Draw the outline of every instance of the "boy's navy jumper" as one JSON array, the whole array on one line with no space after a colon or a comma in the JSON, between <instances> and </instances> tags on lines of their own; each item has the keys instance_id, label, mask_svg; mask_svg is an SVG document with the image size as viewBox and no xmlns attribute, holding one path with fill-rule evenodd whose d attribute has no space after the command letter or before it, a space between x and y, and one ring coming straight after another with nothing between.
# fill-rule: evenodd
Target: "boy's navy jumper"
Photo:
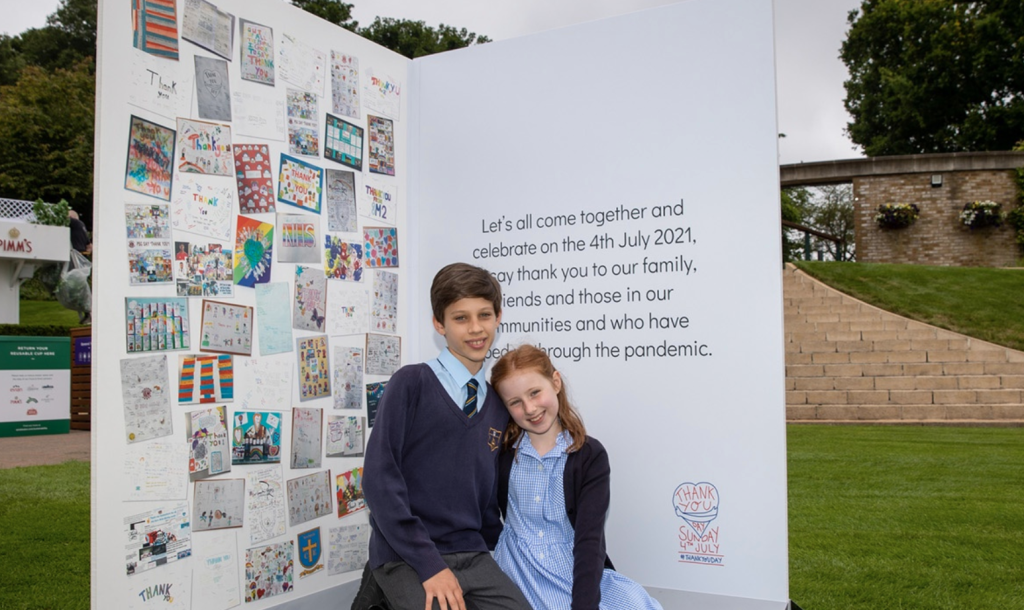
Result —
<instances>
[{"instance_id":1,"label":"boy's navy jumper","mask_svg":"<svg viewBox=\"0 0 1024 610\"><path fill-rule=\"evenodd\" d=\"M497 460L508 414L493 389L488 391L483 410L470 419L450 397L427 363L404 366L392 376L381 400L376 420L367 445L364 469L364 493L370 509L371 534L369 546L369 565L372 570L394 560L409 563L423 582L448 567L440 555L461 552L485 552L494 549L501 527L497 499Z\"/></svg>"}]
</instances>

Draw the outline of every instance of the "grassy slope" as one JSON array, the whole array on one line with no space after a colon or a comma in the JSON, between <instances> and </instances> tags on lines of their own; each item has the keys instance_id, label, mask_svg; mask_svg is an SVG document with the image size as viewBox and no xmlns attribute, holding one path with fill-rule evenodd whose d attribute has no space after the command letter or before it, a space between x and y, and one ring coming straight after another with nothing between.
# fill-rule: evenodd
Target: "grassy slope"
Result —
<instances>
[{"instance_id":1,"label":"grassy slope","mask_svg":"<svg viewBox=\"0 0 1024 610\"><path fill-rule=\"evenodd\" d=\"M987 341L1024 351L1024 269L975 268L855 263L801 262L797 266L832 287L886 310L914 319Z\"/></svg>"},{"instance_id":2,"label":"grassy slope","mask_svg":"<svg viewBox=\"0 0 1024 610\"><path fill-rule=\"evenodd\" d=\"M904 427L788 427L790 519L790 596L804 608L871 609L1024 608L1024 503L1020 502L1024 479L1024 429Z\"/></svg>"},{"instance_id":3,"label":"grassy slope","mask_svg":"<svg viewBox=\"0 0 1024 610\"><path fill-rule=\"evenodd\" d=\"M0 562L3 575L0 590L0 608L22 610L89 609L90 573L90 463L68 462L61 465L24 468L0 469ZM60 442L59 437L49 437L39 442Z\"/></svg>"}]
</instances>

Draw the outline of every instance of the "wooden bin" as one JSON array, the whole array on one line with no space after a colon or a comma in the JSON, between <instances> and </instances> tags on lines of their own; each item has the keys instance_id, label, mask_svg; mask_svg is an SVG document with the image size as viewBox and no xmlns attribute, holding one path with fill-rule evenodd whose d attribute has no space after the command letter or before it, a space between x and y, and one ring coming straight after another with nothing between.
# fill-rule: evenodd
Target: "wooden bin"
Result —
<instances>
[{"instance_id":1,"label":"wooden bin","mask_svg":"<svg viewBox=\"0 0 1024 610\"><path fill-rule=\"evenodd\" d=\"M71 397L70 406L71 416L70 427L74 430L91 430L91 326L71 328Z\"/></svg>"}]
</instances>

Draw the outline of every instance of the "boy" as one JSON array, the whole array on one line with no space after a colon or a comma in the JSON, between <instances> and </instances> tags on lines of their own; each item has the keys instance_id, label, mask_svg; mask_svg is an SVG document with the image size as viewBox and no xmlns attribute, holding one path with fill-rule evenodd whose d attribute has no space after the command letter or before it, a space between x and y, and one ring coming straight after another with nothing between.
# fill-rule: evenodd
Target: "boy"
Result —
<instances>
[{"instance_id":1,"label":"boy","mask_svg":"<svg viewBox=\"0 0 1024 610\"><path fill-rule=\"evenodd\" d=\"M493 549L501 528L496 496L496 463L508 415L496 392L486 384L483 365L501 319L501 286L487 270L457 262L438 271L431 286L432 323L448 345L434 361L402 367L388 382L366 450L364 469L364 494L370 509L371 532L368 568L394 610L467 609L527 610L531 607L511 580L500 570L488 551Z\"/></svg>"}]
</instances>

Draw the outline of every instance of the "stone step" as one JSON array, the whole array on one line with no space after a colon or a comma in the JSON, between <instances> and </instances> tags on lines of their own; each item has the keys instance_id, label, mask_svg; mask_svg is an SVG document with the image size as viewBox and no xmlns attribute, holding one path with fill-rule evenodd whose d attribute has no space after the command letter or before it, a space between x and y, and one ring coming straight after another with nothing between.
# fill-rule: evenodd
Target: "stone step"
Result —
<instances>
[{"instance_id":1,"label":"stone step","mask_svg":"<svg viewBox=\"0 0 1024 610\"><path fill-rule=\"evenodd\" d=\"M916 341L914 349L974 349L980 351L1007 351L1005 348L984 342L949 334L940 334L938 330L900 327L896 325L885 328L863 329L845 321L828 325L792 324L785 328L785 337L788 342L821 341L876 341L897 340Z\"/></svg>"},{"instance_id":2,"label":"stone step","mask_svg":"<svg viewBox=\"0 0 1024 610\"><path fill-rule=\"evenodd\" d=\"M1024 419L991 419L987 420L971 419L956 419L934 420L925 419L915 420L846 420L834 419L810 420L788 419L787 423L792 424L819 425L835 425L839 426L846 425L873 426L924 426L947 427L972 427L1015 428L1024 427Z\"/></svg>"},{"instance_id":3,"label":"stone step","mask_svg":"<svg viewBox=\"0 0 1024 610\"><path fill-rule=\"evenodd\" d=\"M795 315L833 314L852 315L866 315L863 309L859 304L838 302L839 303L825 303L821 304L815 303L808 303L804 300L795 305Z\"/></svg>"},{"instance_id":4,"label":"stone step","mask_svg":"<svg viewBox=\"0 0 1024 610\"><path fill-rule=\"evenodd\" d=\"M811 335L816 335L818 340L826 340L829 332L860 332L863 341L867 337L871 340L908 340L918 341L945 340L950 341L963 340L962 337L948 334L938 329L926 329L902 327L896 322L891 322L878 320L873 322L856 322L842 321L831 323L803 324L790 324L786 326L787 339L792 335L798 335L802 338ZM990 350L1003 348L982 342L975 342L976 346L985 345L989 347L978 347L978 349ZM864 336L863 333L872 333Z\"/></svg>"},{"instance_id":5,"label":"stone step","mask_svg":"<svg viewBox=\"0 0 1024 610\"><path fill-rule=\"evenodd\" d=\"M910 376L866 377L813 377L787 378L786 385L787 392L854 391L882 390L889 391L925 390L929 391L964 390L968 391L989 390L1024 390L1024 375L959 375L957 376Z\"/></svg>"},{"instance_id":6,"label":"stone step","mask_svg":"<svg viewBox=\"0 0 1024 610\"><path fill-rule=\"evenodd\" d=\"M1024 362L950 362L898 363L894 362L880 363L856 363L826 364L820 363L786 364L786 378L820 377L858 377L935 376L981 376L985 375L1006 376L1024 376Z\"/></svg>"},{"instance_id":7,"label":"stone step","mask_svg":"<svg viewBox=\"0 0 1024 610\"><path fill-rule=\"evenodd\" d=\"M801 290L786 290L784 297L784 305L788 307L798 307L804 305L828 305L857 304L847 297L839 296L823 296L810 293L802 295L798 294Z\"/></svg>"},{"instance_id":8,"label":"stone step","mask_svg":"<svg viewBox=\"0 0 1024 610\"><path fill-rule=\"evenodd\" d=\"M1012 350L895 315L829 288L790 266L784 271L786 392L787 418L790 422L823 423L927 423L931 425L1024 425L1024 352Z\"/></svg>"},{"instance_id":9,"label":"stone step","mask_svg":"<svg viewBox=\"0 0 1024 610\"><path fill-rule=\"evenodd\" d=\"M1018 404L1012 405L947 404L949 405L855 405L790 405L786 407L787 421L800 422L844 421L848 422L883 421L898 423L932 421L1001 421L1024 422L1024 405Z\"/></svg>"},{"instance_id":10,"label":"stone step","mask_svg":"<svg viewBox=\"0 0 1024 610\"><path fill-rule=\"evenodd\" d=\"M986 404L990 405L1017 404L1024 404L1024 393L1021 389L1000 388L975 390L959 389L869 389L847 390L786 390L786 405L908 405L933 404L937 405L952 404Z\"/></svg>"},{"instance_id":11,"label":"stone step","mask_svg":"<svg viewBox=\"0 0 1024 610\"><path fill-rule=\"evenodd\" d=\"M806 353L802 352L786 351L786 365L869 363L984 363L1007 363L1005 353L993 354L982 352L954 350L940 351L925 351L909 349L900 349L889 351L874 350L861 343L845 345L839 344L836 349L826 351L823 347L810 343L804 343L802 348L814 350ZM1024 364L1015 362L1010 364Z\"/></svg>"},{"instance_id":12,"label":"stone step","mask_svg":"<svg viewBox=\"0 0 1024 610\"><path fill-rule=\"evenodd\" d=\"M787 351L795 353L818 353L860 351L904 351L973 353L975 361L1007 361L1008 357L1005 349L991 349L972 347L968 340L928 339L899 338L901 331L826 331L822 333L800 332L793 331L787 345ZM913 331L902 331L908 333Z\"/></svg>"},{"instance_id":13,"label":"stone step","mask_svg":"<svg viewBox=\"0 0 1024 610\"><path fill-rule=\"evenodd\" d=\"M898 363L928 363L928 355L924 352L903 351L899 352L875 352L869 351L859 352L818 353L811 354L793 353L786 353L786 365L828 364L875 364ZM932 363L937 361L934 357Z\"/></svg>"},{"instance_id":14,"label":"stone step","mask_svg":"<svg viewBox=\"0 0 1024 610\"><path fill-rule=\"evenodd\" d=\"M785 325L787 334L792 333L817 333L834 331L877 332L909 331L906 320L877 320L870 322L855 322L843 321L832 323L822 323L810 324L803 322L792 322ZM918 338L938 338L938 333L934 329L926 336L920 333L919 329L913 329L919 333Z\"/></svg>"},{"instance_id":15,"label":"stone step","mask_svg":"<svg viewBox=\"0 0 1024 610\"><path fill-rule=\"evenodd\" d=\"M831 323L808 323L804 321L791 321L785 323L786 332L811 332L846 331L913 331L917 334L917 338L938 338L945 335L940 329L911 327L913 322L903 319L880 319L864 322L851 322L847 320Z\"/></svg>"}]
</instances>

